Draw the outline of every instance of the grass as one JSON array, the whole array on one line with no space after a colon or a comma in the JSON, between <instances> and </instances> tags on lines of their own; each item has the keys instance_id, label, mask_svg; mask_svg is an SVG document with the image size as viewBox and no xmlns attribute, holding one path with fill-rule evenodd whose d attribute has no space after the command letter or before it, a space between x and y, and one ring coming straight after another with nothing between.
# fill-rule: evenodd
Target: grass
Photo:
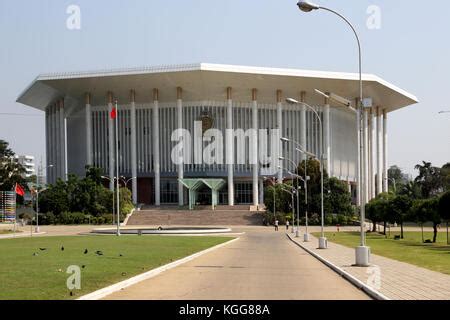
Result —
<instances>
[{"instance_id":1,"label":"grass","mask_svg":"<svg viewBox=\"0 0 450 320\"><path fill-rule=\"evenodd\" d=\"M433 244L426 244L422 243L422 239L421 232L404 232L404 240L394 240L394 236L400 234L400 232L391 232L390 238L386 239L386 236L376 233L367 233L367 245L371 248L371 252L378 255L404 262L446 274L450 274L450 245L447 245L446 238L446 231L438 232L437 243ZM337 232L335 233L325 233L328 240L345 246L353 248L359 245L359 238L360 234L357 232ZM424 239L432 239L434 233L430 232L424 232ZM313 234L316 236L320 236L320 234Z\"/></svg>"},{"instance_id":2,"label":"grass","mask_svg":"<svg viewBox=\"0 0 450 320\"><path fill-rule=\"evenodd\" d=\"M179 237L127 236L118 237L112 236L72 236L68 237L43 237L0 240L0 300L58 300L73 299L107 286L121 281L202 250L226 242L232 238L226 237ZM73 290L73 297L67 288L66 281L71 274L66 273L67 268L72 265L78 265L81 269L81 290ZM104 255L100 256L94 253L98 250L102 251ZM89 250L88 254L84 254L85 249ZM48 248L42 252L40 248ZM63 245L64 251L60 250Z\"/></svg>"}]
</instances>

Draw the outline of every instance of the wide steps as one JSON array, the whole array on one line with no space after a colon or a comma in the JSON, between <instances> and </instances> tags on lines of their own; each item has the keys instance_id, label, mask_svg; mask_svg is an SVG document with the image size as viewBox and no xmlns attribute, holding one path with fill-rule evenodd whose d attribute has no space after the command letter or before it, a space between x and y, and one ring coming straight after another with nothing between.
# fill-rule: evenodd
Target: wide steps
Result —
<instances>
[{"instance_id":1,"label":"wide steps","mask_svg":"<svg viewBox=\"0 0 450 320\"><path fill-rule=\"evenodd\" d=\"M163 226L178 225L182 225L191 226L195 225L199 226L212 225L230 226L237 225L262 225L263 217L261 213L251 212L248 210L241 210L224 208L214 211L204 208L198 209L192 211L188 210L149 209L137 211L132 215L127 224L128 225L159 225Z\"/></svg>"}]
</instances>

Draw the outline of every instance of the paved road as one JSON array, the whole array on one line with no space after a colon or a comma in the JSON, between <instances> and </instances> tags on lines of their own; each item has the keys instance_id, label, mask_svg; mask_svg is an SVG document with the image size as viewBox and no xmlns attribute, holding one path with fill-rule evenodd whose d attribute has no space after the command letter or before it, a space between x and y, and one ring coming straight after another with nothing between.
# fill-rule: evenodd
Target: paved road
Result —
<instances>
[{"instance_id":1,"label":"paved road","mask_svg":"<svg viewBox=\"0 0 450 320\"><path fill-rule=\"evenodd\" d=\"M283 230L276 233L271 229L265 228L249 228L240 230L237 228L232 231L245 231L246 233L237 241L151 279L144 281L107 297L107 299L132 299L143 300L152 299L191 300L218 300L222 299L249 300L258 300L269 299L273 300L332 299L370 299L366 295L287 239Z\"/></svg>"}]
</instances>

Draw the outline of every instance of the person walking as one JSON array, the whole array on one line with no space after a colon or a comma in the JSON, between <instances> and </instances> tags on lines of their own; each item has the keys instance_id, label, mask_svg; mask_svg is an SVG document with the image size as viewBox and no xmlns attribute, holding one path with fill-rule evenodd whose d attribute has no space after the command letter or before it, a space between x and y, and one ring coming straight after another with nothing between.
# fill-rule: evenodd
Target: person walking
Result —
<instances>
[{"instance_id":1,"label":"person walking","mask_svg":"<svg viewBox=\"0 0 450 320\"><path fill-rule=\"evenodd\" d=\"M286 220L286 231L290 230L289 229L289 220Z\"/></svg>"},{"instance_id":2,"label":"person walking","mask_svg":"<svg viewBox=\"0 0 450 320\"><path fill-rule=\"evenodd\" d=\"M275 223L275 231L278 231L279 222L276 218Z\"/></svg>"}]
</instances>

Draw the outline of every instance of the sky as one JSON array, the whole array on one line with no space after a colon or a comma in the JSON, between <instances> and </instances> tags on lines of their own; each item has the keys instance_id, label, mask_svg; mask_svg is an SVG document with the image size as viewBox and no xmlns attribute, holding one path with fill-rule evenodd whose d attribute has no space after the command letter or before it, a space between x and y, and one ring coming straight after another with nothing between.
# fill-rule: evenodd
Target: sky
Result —
<instances>
[{"instance_id":1,"label":"sky","mask_svg":"<svg viewBox=\"0 0 450 320\"><path fill-rule=\"evenodd\" d=\"M17 154L33 155L45 162L45 126L43 113L15 102L20 93L40 74L44 73L205 62L242 65L350 72L358 72L356 43L350 29L337 17L325 11L317 11L307 14L298 11L295 0L129 0L39 0L0 0L0 37L2 41L0 53L0 139L8 141ZM363 72L375 74L417 96L420 103L389 114L388 128L389 138L388 149L389 165L397 165L405 172L415 176L414 166L423 160L430 161L437 167L450 161L450 113L438 114L443 110L450 110L450 101L446 94L450 92L450 40L448 42L450 1L437 0L429 11L424 8L423 1L415 0L316 0L319 4L335 9L352 21L361 37L363 54ZM80 29L68 28L67 21L71 16L67 9L75 4L80 10Z\"/></svg>"}]
</instances>

